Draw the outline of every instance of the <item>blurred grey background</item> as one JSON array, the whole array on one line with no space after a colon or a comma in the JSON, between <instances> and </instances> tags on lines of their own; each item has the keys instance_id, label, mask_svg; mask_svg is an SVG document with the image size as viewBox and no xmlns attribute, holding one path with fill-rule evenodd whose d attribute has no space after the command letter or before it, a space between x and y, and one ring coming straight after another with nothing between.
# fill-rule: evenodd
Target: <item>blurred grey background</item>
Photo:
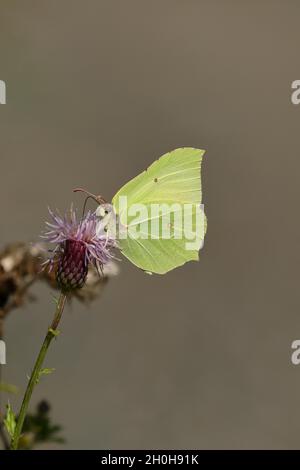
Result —
<instances>
[{"instance_id":1,"label":"blurred grey background","mask_svg":"<svg viewBox=\"0 0 300 470\"><path fill-rule=\"evenodd\" d=\"M300 370L290 362L292 340L300 338L299 235L300 107L291 105L291 81L299 79L300 1L258 0L251 1L225 0L117 0L0 0L0 78L7 83L7 105L0 106L1 132L1 246L16 240L34 240L43 228L48 206L66 210L72 201L81 208L83 198L72 193L72 187L83 186L110 199L118 188L165 152L182 145L206 148L202 177L204 201L208 218L208 231L200 263L191 263L162 277L145 275L125 260L121 262L121 274L109 283L103 295L87 309L76 302L65 313L59 339L53 344L45 365L57 368L54 374L44 378L35 391L32 406L44 397L52 402L54 419L63 425L67 443L62 448L74 449L109 448L300 448ZM6 323L7 365L3 367L4 379L23 388L52 315L53 305L50 289L37 284L34 289L39 301L12 313ZM20 396L10 400L16 410Z\"/></svg>"}]
</instances>

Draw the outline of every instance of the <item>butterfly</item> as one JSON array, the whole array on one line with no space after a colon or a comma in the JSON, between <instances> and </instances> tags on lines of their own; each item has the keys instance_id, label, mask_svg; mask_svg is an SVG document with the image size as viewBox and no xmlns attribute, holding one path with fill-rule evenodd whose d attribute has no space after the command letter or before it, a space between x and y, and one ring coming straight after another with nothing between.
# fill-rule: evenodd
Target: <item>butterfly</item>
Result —
<instances>
[{"instance_id":1,"label":"butterfly","mask_svg":"<svg viewBox=\"0 0 300 470\"><path fill-rule=\"evenodd\" d=\"M193 148L179 148L165 154L155 161L144 171L124 185L113 197L111 205L106 205L102 198L96 198L100 205L97 211L100 221L100 228L105 230L107 237L116 237L117 244L123 255L135 265L149 274L163 274L190 261L197 261L199 257L199 250L202 248L207 227L207 222L202 203L201 176L201 166L204 150Z\"/></svg>"}]
</instances>

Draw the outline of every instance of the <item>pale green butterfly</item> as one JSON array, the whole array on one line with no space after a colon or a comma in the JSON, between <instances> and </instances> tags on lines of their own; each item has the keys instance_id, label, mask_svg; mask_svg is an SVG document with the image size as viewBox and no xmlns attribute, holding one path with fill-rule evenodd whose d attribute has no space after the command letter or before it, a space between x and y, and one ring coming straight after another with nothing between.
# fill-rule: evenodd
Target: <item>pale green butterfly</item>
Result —
<instances>
[{"instance_id":1,"label":"pale green butterfly","mask_svg":"<svg viewBox=\"0 0 300 470\"><path fill-rule=\"evenodd\" d=\"M207 226L206 219L201 202L202 198L201 183L201 162L205 151L193 148L178 148L164 155L154 162L143 172L124 185L112 199L112 210L105 211L105 205L100 206L97 213L102 218L101 222L110 236L117 237L118 246L123 255L135 265L148 273L164 274L169 271L190 261L195 261L199 259L199 251L203 244ZM118 224L113 223L114 215L117 216Z\"/></svg>"}]
</instances>

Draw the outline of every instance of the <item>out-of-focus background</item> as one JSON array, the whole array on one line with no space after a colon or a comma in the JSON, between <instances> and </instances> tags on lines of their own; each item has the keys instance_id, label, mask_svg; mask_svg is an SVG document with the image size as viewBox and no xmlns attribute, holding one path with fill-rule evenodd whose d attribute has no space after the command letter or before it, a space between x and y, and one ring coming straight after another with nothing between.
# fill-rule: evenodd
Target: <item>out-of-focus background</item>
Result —
<instances>
[{"instance_id":1,"label":"out-of-focus background","mask_svg":"<svg viewBox=\"0 0 300 470\"><path fill-rule=\"evenodd\" d=\"M51 0L1 0L0 26L0 78L7 83L7 104L0 107L1 161L1 246L16 240L35 241L47 217L47 205L65 211L72 201L81 208L84 198L71 192L77 185L110 199L118 188L165 152L180 146L194 146L206 149L202 175L204 202L208 219L208 231L200 263L191 263L162 277L148 276L123 259L120 275L108 284L102 296L88 308L76 302L65 313L59 339L53 344L45 365L57 368L54 374L44 378L36 389L32 406L44 397L51 402L53 419L63 425L67 443L59 448L300 448L300 369L291 364L291 341L300 338L300 260L299 237L300 108L291 104L291 82L299 78L300 2L272 0L240 2L236 0L141 0ZM6 323L7 365L2 367L4 379L19 386L23 390L54 308L49 287L38 284L33 289L39 300L12 313ZM17 410L21 396L9 399Z\"/></svg>"}]
</instances>

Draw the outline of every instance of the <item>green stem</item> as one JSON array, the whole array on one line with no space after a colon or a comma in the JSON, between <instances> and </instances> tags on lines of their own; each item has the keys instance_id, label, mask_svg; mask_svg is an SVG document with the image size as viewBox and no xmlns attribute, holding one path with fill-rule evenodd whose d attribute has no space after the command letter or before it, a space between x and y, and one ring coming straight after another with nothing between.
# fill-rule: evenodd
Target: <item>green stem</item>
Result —
<instances>
[{"instance_id":1,"label":"green stem","mask_svg":"<svg viewBox=\"0 0 300 470\"><path fill-rule=\"evenodd\" d=\"M18 417L16 426L14 434L12 438L11 445L11 450L17 450L24 422L31 397L35 386L39 380L42 366L50 344L53 338L57 336L58 332L57 329L62 315L66 300L66 294L62 292L57 303L55 314L51 325L49 328L35 363L32 373L27 386L21 407Z\"/></svg>"}]
</instances>

